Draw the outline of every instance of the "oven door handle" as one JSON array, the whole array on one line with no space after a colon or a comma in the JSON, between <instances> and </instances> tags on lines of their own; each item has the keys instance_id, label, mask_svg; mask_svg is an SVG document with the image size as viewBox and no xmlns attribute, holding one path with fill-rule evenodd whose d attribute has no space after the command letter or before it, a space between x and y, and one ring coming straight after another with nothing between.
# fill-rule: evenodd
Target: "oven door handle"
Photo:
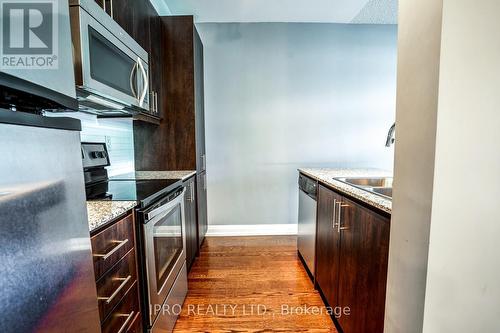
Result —
<instances>
[{"instance_id":1,"label":"oven door handle","mask_svg":"<svg viewBox=\"0 0 500 333\"><path fill-rule=\"evenodd\" d=\"M183 200L185 191L185 187L180 194L173 200L149 212L145 214L145 222L147 223L154 219L161 214L166 212L170 210Z\"/></svg>"}]
</instances>

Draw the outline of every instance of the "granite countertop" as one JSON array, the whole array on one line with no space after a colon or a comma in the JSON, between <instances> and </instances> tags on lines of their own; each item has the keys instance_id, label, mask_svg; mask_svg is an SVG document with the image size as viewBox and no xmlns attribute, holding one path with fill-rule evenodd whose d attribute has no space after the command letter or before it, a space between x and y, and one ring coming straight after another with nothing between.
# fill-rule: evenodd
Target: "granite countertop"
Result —
<instances>
[{"instance_id":1,"label":"granite countertop","mask_svg":"<svg viewBox=\"0 0 500 333\"><path fill-rule=\"evenodd\" d=\"M87 201L87 207L89 227L90 232L91 232L112 221L137 205L137 201ZM109 179L134 179L138 180L173 179L180 179L184 181L196 174L196 171L187 170L189 171L137 171L112 177Z\"/></svg>"},{"instance_id":2,"label":"granite countertop","mask_svg":"<svg viewBox=\"0 0 500 333\"><path fill-rule=\"evenodd\" d=\"M321 168L299 168L298 171L341 192L360 200L374 207L391 214L392 210L392 200L384 198L340 181L332 179L338 177L392 177L392 173L388 171L376 169L363 169Z\"/></svg>"},{"instance_id":3,"label":"granite countertop","mask_svg":"<svg viewBox=\"0 0 500 333\"><path fill-rule=\"evenodd\" d=\"M144 180L165 179L178 179L185 180L191 177L196 174L196 171L190 170L185 171L137 171L125 174L114 176L110 179L131 179Z\"/></svg>"},{"instance_id":4,"label":"granite countertop","mask_svg":"<svg viewBox=\"0 0 500 333\"><path fill-rule=\"evenodd\" d=\"M125 213L133 208L137 205L137 201L87 201L87 209L88 215L89 231L92 232L98 228L112 221L116 218Z\"/></svg>"}]
</instances>

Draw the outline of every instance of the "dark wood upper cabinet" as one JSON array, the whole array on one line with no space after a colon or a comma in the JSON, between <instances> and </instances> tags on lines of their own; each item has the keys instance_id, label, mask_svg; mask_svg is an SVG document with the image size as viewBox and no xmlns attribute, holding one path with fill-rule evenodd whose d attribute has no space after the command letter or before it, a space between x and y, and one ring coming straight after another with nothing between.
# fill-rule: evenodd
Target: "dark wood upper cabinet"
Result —
<instances>
[{"instance_id":1,"label":"dark wood upper cabinet","mask_svg":"<svg viewBox=\"0 0 500 333\"><path fill-rule=\"evenodd\" d=\"M341 239L340 274L338 292L338 305L350 307L350 316L340 316L339 323L345 333L367 332L382 333L384 328L384 319L388 258L390 225L390 220L348 199L344 198L341 213Z\"/></svg>"},{"instance_id":2,"label":"dark wood upper cabinet","mask_svg":"<svg viewBox=\"0 0 500 333\"><path fill-rule=\"evenodd\" d=\"M390 229L390 218L385 216L325 187L320 184L318 198L317 237L316 248L316 283L330 306L335 307L349 308L350 314L340 316L336 321L345 333L383 333Z\"/></svg>"},{"instance_id":3,"label":"dark wood upper cabinet","mask_svg":"<svg viewBox=\"0 0 500 333\"><path fill-rule=\"evenodd\" d=\"M163 94L162 77L162 62L163 60L162 55L163 49L161 43L161 22L159 16L153 16L150 21L150 45L151 45L149 54L150 60L149 66L150 80L150 88L151 94L150 99L152 108L157 112L160 119L163 115L163 104L162 98Z\"/></svg>"},{"instance_id":4,"label":"dark wood upper cabinet","mask_svg":"<svg viewBox=\"0 0 500 333\"><path fill-rule=\"evenodd\" d=\"M113 1L112 6L110 1L105 0L105 9L108 14L131 36L135 39L134 32L134 18L135 2L138 0L127 0ZM143 0L139 2L146 1L147 0Z\"/></svg>"},{"instance_id":5,"label":"dark wood upper cabinet","mask_svg":"<svg viewBox=\"0 0 500 333\"><path fill-rule=\"evenodd\" d=\"M205 135L205 123L204 100L204 60L203 45L200 37L198 31L194 28L194 64L195 86L195 116L196 120L195 123L197 141L196 142L197 170L202 171L206 170L206 158Z\"/></svg>"},{"instance_id":6,"label":"dark wood upper cabinet","mask_svg":"<svg viewBox=\"0 0 500 333\"><path fill-rule=\"evenodd\" d=\"M150 22L151 18L158 15L156 11L149 0L95 0L113 19L149 53L150 51Z\"/></svg>"},{"instance_id":7,"label":"dark wood upper cabinet","mask_svg":"<svg viewBox=\"0 0 500 333\"><path fill-rule=\"evenodd\" d=\"M151 40L150 36L152 32L150 28L150 23L153 18L159 16L149 0L133 0L133 33L132 35L137 42L150 54L151 52Z\"/></svg>"},{"instance_id":8,"label":"dark wood upper cabinet","mask_svg":"<svg viewBox=\"0 0 500 333\"><path fill-rule=\"evenodd\" d=\"M134 121L135 163L137 170L204 170L204 158L198 156L204 149L203 56L203 46L196 30L192 16L166 16L159 19L159 42L153 43L153 53L155 44L161 45L161 74L159 78L161 82L161 103L160 116L162 120L161 124L155 128L150 125Z\"/></svg>"}]
</instances>

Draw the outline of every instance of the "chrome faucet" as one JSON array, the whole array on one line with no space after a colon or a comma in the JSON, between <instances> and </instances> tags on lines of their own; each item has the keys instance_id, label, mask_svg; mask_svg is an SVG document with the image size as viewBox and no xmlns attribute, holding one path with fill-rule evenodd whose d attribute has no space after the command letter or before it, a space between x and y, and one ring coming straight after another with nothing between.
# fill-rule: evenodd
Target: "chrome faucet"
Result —
<instances>
[{"instance_id":1,"label":"chrome faucet","mask_svg":"<svg viewBox=\"0 0 500 333\"><path fill-rule=\"evenodd\" d=\"M396 124L394 123L390 128L388 132L386 141L385 145L386 147L390 147L395 141L395 128Z\"/></svg>"}]
</instances>

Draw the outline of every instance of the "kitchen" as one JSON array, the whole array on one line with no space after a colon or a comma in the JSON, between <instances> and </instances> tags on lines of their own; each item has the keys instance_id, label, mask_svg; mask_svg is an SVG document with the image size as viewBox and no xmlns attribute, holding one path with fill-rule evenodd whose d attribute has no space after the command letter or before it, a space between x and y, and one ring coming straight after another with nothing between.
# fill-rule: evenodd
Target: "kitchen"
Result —
<instances>
[{"instance_id":1,"label":"kitchen","mask_svg":"<svg viewBox=\"0 0 500 333\"><path fill-rule=\"evenodd\" d=\"M492 0L476 3L469 0L382 1L278 2L147 0L67 0L1 1L0 134L0 196L2 285L0 331L5 332L463 332L498 332L500 270L489 258L499 254L496 237L500 232L497 211L500 183L498 90L500 49L494 41L499 35L498 4Z\"/></svg>"}]
</instances>

